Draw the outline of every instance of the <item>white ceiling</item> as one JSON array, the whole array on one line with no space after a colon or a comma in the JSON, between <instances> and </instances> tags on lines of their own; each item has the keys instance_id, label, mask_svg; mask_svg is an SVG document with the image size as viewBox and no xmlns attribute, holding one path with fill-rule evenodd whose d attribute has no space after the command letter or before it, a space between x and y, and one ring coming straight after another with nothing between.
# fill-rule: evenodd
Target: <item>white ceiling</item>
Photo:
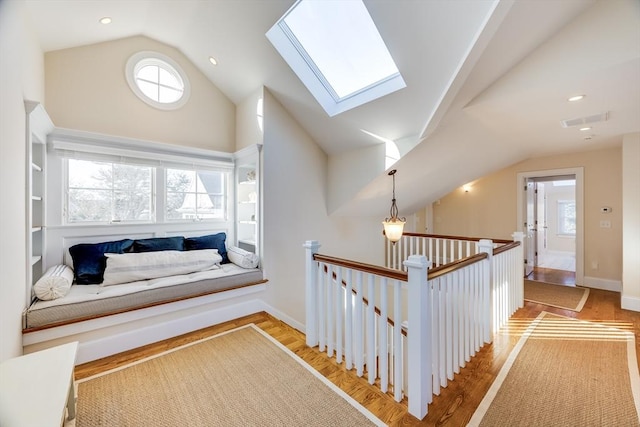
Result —
<instances>
[{"instance_id":1,"label":"white ceiling","mask_svg":"<svg viewBox=\"0 0 640 427\"><path fill-rule=\"evenodd\" d=\"M500 1L494 9L493 1L463 0L364 0L407 84L407 88L330 119L266 39L265 33L294 2L290 0L116 0L25 0L45 52L142 34L178 48L236 104L265 85L329 155L338 156L344 152L381 143L360 130L365 130L387 139L422 142L397 163L397 196L401 211L413 212L464 183L525 158L603 147L620 143L623 134L640 131L640 3L636 0L612 0ZM386 213L390 191L388 177L382 173L335 213L341 214ZM610 111L608 122L593 124L592 140L584 141L585 133L573 128L563 129L559 121ZM583 102L569 104L565 98L578 92L588 95ZM102 16L113 17L113 23L106 26L97 23ZM215 56L220 64L212 68L207 57Z\"/></svg>"}]
</instances>

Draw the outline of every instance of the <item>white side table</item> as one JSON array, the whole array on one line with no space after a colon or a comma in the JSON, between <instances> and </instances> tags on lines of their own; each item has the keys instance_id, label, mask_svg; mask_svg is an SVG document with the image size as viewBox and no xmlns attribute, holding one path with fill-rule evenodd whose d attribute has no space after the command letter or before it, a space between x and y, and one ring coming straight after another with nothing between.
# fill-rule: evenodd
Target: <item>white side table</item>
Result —
<instances>
[{"instance_id":1,"label":"white side table","mask_svg":"<svg viewBox=\"0 0 640 427\"><path fill-rule=\"evenodd\" d=\"M77 350L79 342L74 342L10 359L0 363L0 426L13 427L31 426L46 427L59 427L64 424L65 414L65 406L68 410L68 419L75 419L75 399L74 368Z\"/></svg>"}]
</instances>

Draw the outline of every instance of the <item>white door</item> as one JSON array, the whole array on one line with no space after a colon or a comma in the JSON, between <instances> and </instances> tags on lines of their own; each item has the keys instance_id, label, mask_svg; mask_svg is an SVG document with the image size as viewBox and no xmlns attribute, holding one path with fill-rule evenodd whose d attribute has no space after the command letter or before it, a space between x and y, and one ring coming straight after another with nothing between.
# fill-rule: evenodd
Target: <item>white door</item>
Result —
<instances>
[{"instance_id":1,"label":"white door","mask_svg":"<svg viewBox=\"0 0 640 427\"><path fill-rule=\"evenodd\" d=\"M525 261L525 277L532 273L535 262L536 236L535 227L535 209L536 205L535 190L535 183L531 180L526 179L525 184L526 221L524 225L525 235Z\"/></svg>"},{"instance_id":2,"label":"white door","mask_svg":"<svg viewBox=\"0 0 640 427\"><path fill-rule=\"evenodd\" d=\"M532 267L538 266L541 262L546 250L547 236L547 218L546 195L546 188L544 182L537 182L535 186L535 194L536 198L535 211L536 246L535 252L534 264Z\"/></svg>"}]
</instances>

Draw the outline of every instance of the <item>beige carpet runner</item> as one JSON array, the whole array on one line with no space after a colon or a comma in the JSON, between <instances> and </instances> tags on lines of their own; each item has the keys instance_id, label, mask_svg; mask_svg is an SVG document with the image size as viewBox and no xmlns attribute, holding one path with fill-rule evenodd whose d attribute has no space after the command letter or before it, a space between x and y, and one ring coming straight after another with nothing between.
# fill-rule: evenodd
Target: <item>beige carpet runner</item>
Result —
<instances>
[{"instance_id":1,"label":"beige carpet runner","mask_svg":"<svg viewBox=\"0 0 640 427\"><path fill-rule=\"evenodd\" d=\"M363 426L384 424L354 400L319 374L285 347L253 325L250 325L191 344L107 373L79 381L76 427L111 426L125 427L194 426Z\"/></svg>"},{"instance_id":2,"label":"beige carpet runner","mask_svg":"<svg viewBox=\"0 0 640 427\"><path fill-rule=\"evenodd\" d=\"M581 311L589 295L589 289L586 288L555 284L528 280L524 280L524 299L528 301L578 312Z\"/></svg>"},{"instance_id":3,"label":"beige carpet runner","mask_svg":"<svg viewBox=\"0 0 640 427\"><path fill-rule=\"evenodd\" d=\"M622 426L626 427L640 426L640 385L633 333L612 327L551 314L543 312L529 327L508 358L495 381L470 421L469 426L502 426L519 427L542 426Z\"/></svg>"}]
</instances>

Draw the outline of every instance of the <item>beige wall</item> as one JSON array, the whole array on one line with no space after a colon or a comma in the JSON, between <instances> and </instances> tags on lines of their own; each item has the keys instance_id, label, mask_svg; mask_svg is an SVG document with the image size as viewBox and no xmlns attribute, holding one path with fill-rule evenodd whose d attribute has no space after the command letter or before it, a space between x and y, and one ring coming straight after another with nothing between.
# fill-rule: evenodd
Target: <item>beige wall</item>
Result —
<instances>
[{"instance_id":1,"label":"beige wall","mask_svg":"<svg viewBox=\"0 0 640 427\"><path fill-rule=\"evenodd\" d=\"M235 146L235 105L219 90L178 50L143 36L138 36L109 42L49 52L45 56L46 78L46 109L56 126L61 127L154 141L233 153ZM187 74L191 87L191 94L187 104L174 111L163 111L152 107L141 101L131 90L125 78L125 64L131 55L142 50L156 51L172 58Z\"/></svg>"},{"instance_id":2,"label":"beige wall","mask_svg":"<svg viewBox=\"0 0 640 427\"><path fill-rule=\"evenodd\" d=\"M624 227L623 244L623 284L622 307L640 312L640 132L623 137L623 223Z\"/></svg>"},{"instance_id":3,"label":"beige wall","mask_svg":"<svg viewBox=\"0 0 640 427\"><path fill-rule=\"evenodd\" d=\"M0 251L0 343L0 361L22 354L21 313L26 304L26 223L25 219L26 191L25 109L24 100L44 101L44 76L43 55L38 43L35 39L22 2L0 1L0 198L2 205L0 209Z\"/></svg>"},{"instance_id":4,"label":"beige wall","mask_svg":"<svg viewBox=\"0 0 640 427\"><path fill-rule=\"evenodd\" d=\"M467 194L460 187L433 204L435 234L471 236L509 239L512 233L517 230L517 173L579 167L584 167L584 276L617 281L621 281L622 269L622 154L620 146L609 149L567 154L526 160L473 182ZM600 228L600 220L611 220L612 228ZM602 214L599 208L603 206L613 207L613 211L608 214Z\"/></svg>"},{"instance_id":5,"label":"beige wall","mask_svg":"<svg viewBox=\"0 0 640 427\"><path fill-rule=\"evenodd\" d=\"M305 251L302 246L306 240L318 240L322 246L319 252L370 263L382 264L384 243L381 228L380 218L335 218L327 215L327 190L328 158L316 143L269 92L264 90L264 107L265 121L263 154L264 212L263 221L264 235L264 267L269 283L268 303L301 324L305 322L305 257Z\"/></svg>"}]
</instances>

